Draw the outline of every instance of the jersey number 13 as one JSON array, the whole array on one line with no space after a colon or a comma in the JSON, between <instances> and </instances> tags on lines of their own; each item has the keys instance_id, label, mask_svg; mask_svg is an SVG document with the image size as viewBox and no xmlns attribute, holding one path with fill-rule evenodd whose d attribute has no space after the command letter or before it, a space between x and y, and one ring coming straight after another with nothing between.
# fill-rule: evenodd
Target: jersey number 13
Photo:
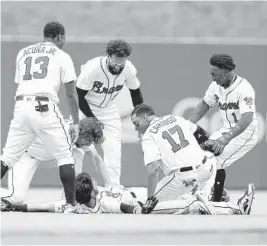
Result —
<instances>
[{"instance_id":1,"label":"jersey number 13","mask_svg":"<svg viewBox=\"0 0 267 246\"><path fill-rule=\"evenodd\" d=\"M175 126L171 128L166 131L162 132L162 137L168 141L172 148L172 151L175 153L181 149L182 148L186 147L189 143L187 140L185 140L184 134L180 126L176 125ZM178 135L180 140L180 144L177 144L175 140L173 139L172 135L176 134L177 133Z\"/></svg>"},{"instance_id":2,"label":"jersey number 13","mask_svg":"<svg viewBox=\"0 0 267 246\"><path fill-rule=\"evenodd\" d=\"M35 64L39 64L39 70L34 72L30 71L32 70L32 63L33 57L27 57L24 62L26 66L25 74L23 76L23 80L32 80L32 78L37 79L44 79L47 75L47 70L49 62L49 57L45 56L40 56L42 57L37 57L34 61Z\"/></svg>"}]
</instances>

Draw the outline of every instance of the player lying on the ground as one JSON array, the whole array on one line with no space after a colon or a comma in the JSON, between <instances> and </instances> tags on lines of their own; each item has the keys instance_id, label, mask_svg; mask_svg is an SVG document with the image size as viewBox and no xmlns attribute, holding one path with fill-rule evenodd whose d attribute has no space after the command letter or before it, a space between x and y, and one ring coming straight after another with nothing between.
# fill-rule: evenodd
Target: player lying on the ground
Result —
<instances>
[{"instance_id":1,"label":"player lying on the ground","mask_svg":"<svg viewBox=\"0 0 267 246\"><path fill-rule=\"evenodd\" d=\"M96 181L93 180L89 174L84 172L78 175L75 182L76 196L77 202L81 204L78 213L149 213L151 212L157 214L196 214L231 215L235 214L237 215L250 214L252 204L254 196L254 185L250 183L245 193L236 203L228 202L206 202L199 196L196 197L192 195L188 194L181 196L179 199L166 201L157 203L157 200L149 199L145 202L144 202L146 194L137 195L136 189L122 190L119 192L112 192L104 189L97 186ZM47 203L27 204L13 204L2 199L1 211L37 212L53 212L60 213L64 212L64 205L65 201L60 201ZM139 204L139 200L143 200Z\"/></svg>"},{"instance_id":2,"label":"player lying on the ground","mask_svg":"<svg viewBox=\"0 0 267 246\"><path fill-rule=\"evenodd\" d=\"M20 203L24 202L27 196L30 184L34 174L39 164L46 161L53 161L54 157L50 153L44 146L40 140L41 139L37 139L24 154L19 161L13 168L8 171L8 189L1 189L1 197L7 199L13 203ZM108 185L111 183L108 175L106 169L105 165L102 159L98 154L94 146L102 142L103 138L102 123L93 118L86 118L80 121L79 129L79 137L76 143L76 146L73 146L73 153L75 157L75 169L76 175L82 171L82 163L84 155L84 152L91 153L94 164L99 168L106 185Z\"/></svg>"},{"instance_id":3,"label":"player lying on the ground","mask_svg":"<svg viewBox=\"0 0 267 246\"><path fill-rule=\"evenodd\" d=\"M146 214L150 213L157 204L157 200L153 197L152 197L145 202L145 204L136 200L134 193L130 192L126 192L121 189L122 193L114 193L108 190L104 190L101 186L102 191L100 191L95 180L88 174L88 173L84 172L77 175L75 182L75 189L77 201L80 205L77 209L76 213L84 214L93 213L136 213L140 214L142 213ZM1 211L8 211L31 212L50 212L63 213L64 211L65 200L54 202L49 203L29 204L14 204L2 198L1 207Z\"/></svg>"}]
</instances>

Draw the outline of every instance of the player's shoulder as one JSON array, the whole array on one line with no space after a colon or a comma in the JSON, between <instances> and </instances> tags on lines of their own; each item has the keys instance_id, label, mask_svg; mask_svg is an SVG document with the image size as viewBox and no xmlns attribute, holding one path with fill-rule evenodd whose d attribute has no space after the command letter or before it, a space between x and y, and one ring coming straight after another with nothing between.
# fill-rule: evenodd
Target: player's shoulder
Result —
<instances>
[{"instance_id":1,"label":"player's shoulder","mask_svg":"<svg viewBox=\"0 0 267 246\"><path fill-rule=\"evenodd\" d=\"M237 79L240 81L239 84L240 82L239 87L240 89L245 90L249 89L253 89L253 87L251 83L245 78L240 76L237 76Z\"/></svg>"},{"instance_id":2,"label":"player's shoulder","mask_svg":"<svg viewBox=\"0 0 267 246\"><path fill-rule=\"evenodd\" d=\"M70 55L65 51L62 50L57 47L54 48L57 50L56 55L55 57L63 61L64 62L72 61L72 59Z\"/></svg>"},{"instance_id":3,"label":"player's shoulder","mask_svg":"<svg viewBox=\"0 0 267 246\"><path fill-rule=\"evenodd\" d=\"M37 45L37 43L35 44L31 44L20 49L17 54L17 59L19 59L25 55L29 49L30 48L35 45Z\"/></svg>"},{"instance_id":4,"label":"player's shoulder","mask_svg":"<svg viewBox=\"0 0 267 246\"><path fill-rule=\"evenodd\" d=\"M168 118L175 119L177 121L182 121L186 120L184 117L176 115L168 115L167 114Z\"/></svg>"},{"instance_id":5,"label":"player's shoulder","mask_svg":"<svg viewBox=\"0 0 267 246\"><path fill-rule=\"evenodd\" d=\"M157 133L161 132L164 127L169 125L175 122L177 122L176 116L169 114L170 115L165 115L160 117L156 117L150 124L145 133L143 134L142 141L144 141L154 137Z\"/></svg>"},{"instance_id":6,"label":"player's shoulder","mask_svg":"<svg viewBox=\"0 0 267 246\"><path fill-rule=\"evenodd\" d=\"M102 60L106 57L102 56L98 56L100 57L95 57L90 59L84 64L81 66L81 72L86 71L86 73L90 73L95 71L100 68L101 70L101 64Z\"/></svg>"},{"instance_id":7,"label":"player's shoulder","mask_svg":"<svg viewBox=\"0 0 267 246\"><path fill-rule=\"evenodd\" d=\"M214 91L218 89L219 88L221 87L216 83L218 82L214 81L211 81L210 86L209 84L208 90L213 90Z\"/></svg>"},{"instance_id":8,"label":"player's shoulder","mask_svg":"<svg viewBox=\"0 0 267 246\"><path fill-rule=\"evenodd\" d=\"M134 74L138 71L137 70L136 68L130 60L127 60L125 64L125 73Z\"/></svg>"}]
</instances>

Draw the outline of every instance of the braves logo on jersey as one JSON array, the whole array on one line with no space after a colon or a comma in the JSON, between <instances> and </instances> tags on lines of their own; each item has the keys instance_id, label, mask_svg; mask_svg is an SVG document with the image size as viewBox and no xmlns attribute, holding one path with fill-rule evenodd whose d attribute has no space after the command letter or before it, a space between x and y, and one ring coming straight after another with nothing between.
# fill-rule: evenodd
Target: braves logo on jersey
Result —
<instances>
[{"instance_id":1,"label":"braves logo on jersey","mask_svg":"<svg viewBox=\"0 0 267 246\"><path fill-rule=\"evenodd\" d=\"M123 85L120 85L114 86L110 88L105 87L103 82L97 81L96 80L93 84L93 86L92 90L97 93L100 94L104 93L105 94L112 94L112 93L120 91L123 87Z\"/></svg>"},{"instance_id":2,"label":"braves logo on jersey","mask_svg":"<svg viewBox=\"0 0 267 246\"><path fill-rule=\"evenodd\" d=\"M236 102L222 103L220 101L218 106L220 110L221 110L236 109L234 110L239 109L239 101Z\"/></svg>"}]
</instances>

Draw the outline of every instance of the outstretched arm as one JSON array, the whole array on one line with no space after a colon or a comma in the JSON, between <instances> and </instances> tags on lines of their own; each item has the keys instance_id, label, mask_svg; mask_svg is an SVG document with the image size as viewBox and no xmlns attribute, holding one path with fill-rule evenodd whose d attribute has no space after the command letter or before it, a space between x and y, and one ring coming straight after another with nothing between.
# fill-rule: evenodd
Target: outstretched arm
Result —
<instances>
[{"instance_id":1,"label":"outstretched arm","mask_svg":"<svg viewBox=\"0 0 267 246\"><path fill-rule=\"evenodd\" d=\"M98 153L94 146L95 145L91 145L87 150L86 148L86 152L90 154L92 158L94 164L97 170L98 170L102 177L104 181L105 186L113 185L108 174L107 168L102 158Z\"/></svg>"},{"instance_id":2,"label":"outstretched arm","mask_svg":"<svg viewBox=\"0 0 267 246\"><path fill-rule=\"evenodd\" d=\"M147 189L147 196L148 198L154 195L158 181L159 175L159 167L162 160L158 160L151 163L150 163L146 166L147 180L148 184Z\"/></svg>"},{"instance_id":3,"label":"outstretched arm","mask_svg":"<svg viewBox=\"0 0 267 246\"><path fill-rule=\"evenodd\" d=\"M37 203L35 204L12 204L12 211L21 212L49 212L53 213L58 212L63 212L63 210L61 211L60 209L56 209L56 203Z\"/></svg>"},{"instance_id":4,"label":"outstretched arm","mask_svg":"<svg viewBox=\"0 0 267 246\"><path fill-rule=\"evenodd\" d=\"M192 122L192 123L196 123L209 111L210 107L204 100L205 99L202 99L194 110L189 117L188 120Z\"/></svg>"}]
</instances>

